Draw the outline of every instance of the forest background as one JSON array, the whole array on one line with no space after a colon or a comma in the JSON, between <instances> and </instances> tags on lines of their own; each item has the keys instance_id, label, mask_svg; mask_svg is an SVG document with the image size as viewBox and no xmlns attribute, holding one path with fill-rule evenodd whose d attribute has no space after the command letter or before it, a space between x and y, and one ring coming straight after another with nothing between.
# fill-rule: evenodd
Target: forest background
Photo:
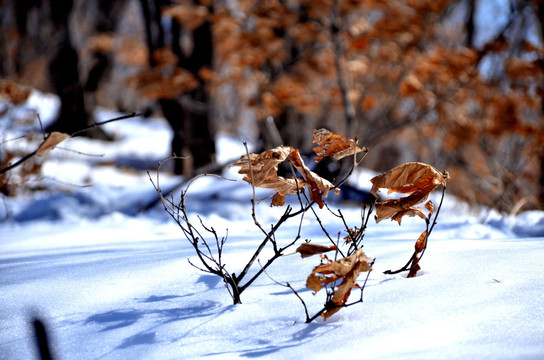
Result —
<instances>
[{"instance_id":1,"label":"forest background","mask_svg":"<svg viewBox=\"0 0 544 360\"><path fill-rule=\"evenodd\" d=\"M177 162L173 171L187 175L215 167L215 133L224 132L241 134L265 148L286 144L310 153L312 129L323 127L359 139L359 144L371 148L363 166L382 172L405 161L422 161L449 172L453 180L448 189L463 200L511 213L543 207L544 199L544 2L539 0L430 0L208 1L122 0L118 1L46 0L2 0L0 7L0 96L12 104L1 107L3 113L26 100L31 88L58 94L61 104L56 119L46 131L59 131L71 134L93 123L93 108L99 106L130 113L161 114L172 127L172 152L189 158ZM5 173L0 180L2 193L9 195L18 191ZM2 168L23 154L1 150L0 163ZM39 171L39 164L32 161L18 171ZM340 167L320 170L334 177L344 169ZM108 134L96 129L84 135L107 138Z\"/></svg>"}]
</instances>

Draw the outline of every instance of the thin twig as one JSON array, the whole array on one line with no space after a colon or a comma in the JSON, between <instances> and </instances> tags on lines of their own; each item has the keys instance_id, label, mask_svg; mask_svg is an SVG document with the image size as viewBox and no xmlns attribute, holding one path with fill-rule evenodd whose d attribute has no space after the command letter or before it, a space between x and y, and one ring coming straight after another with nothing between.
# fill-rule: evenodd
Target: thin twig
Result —
<instances>
[{"instance_id":1,"label":"thin twig","mask_svg":"<svg viewBox=\"0 0 544 360\"><path fill-rule=\"evenodd\" d=\"M433 219L431 226L429 228L429 223L430 223L429 219L426 219L426 230L425 243L422 251L420 253L416 249L408 261L404 266L399 269L394 271L390 270L385 271L384 274L390 275L395 274L406 271L411 270L413 266L417 265L421 259L426 249L428 244L428 240L432 231L437 223L436 221L443 203L444 198L446 189L446 185L443 185L442 193L441 198Z\"/></svg>"},{"instance_id":2,"label":"thin twig","mask_svg":"<svg viewBox=\"0 0 544 360\"><path fill-rule=\"evenodd\" d=\"M74 153L80 155L91 157L96 157L98 158L103 157L106 155L104 154L91 154L82 152L64 147L58 146L57 146L54 148L61 150Z\"/></svg>"},{"instance_id":3,"label":"thin twig","mask_svg":"<svg viewBox=\"0 0 544 360\"><path fill-rule=\"evenodd\" d=\"M39 113L36 113L37 117L41 130L43 138L43 140L46 140L46 133L40 116Z\"/></svg>"},{"instance_id":4,"label":"thin twig","mask_svg":"<svg viewBox=\"0 0 544 360\"><path fill-rule=\"evenodd\" d=\"M95 123L83 129L79 130L75 132L70 135L72 137L95 127L103 125L111 122L118 121L142 115L138 113L133 113L131 114L122 116L112 119L101 122ZM21 165L28 160L37 154L38 150L38 149L26 155L14 163L7 166L7 167L0 169L0 175L1 175ZM44 135L44 142L51 135L49 134L45 135L43 128L43 124L42 126L41 121L38 114L39 121L42 128L42 132Z\"/></svg>"},{"instance_id":5,"label":"thin twig","mask_svg":"<svg viewBox=\"0 0 544 360\"><path fill-rule=\"evenodd\" d=\"M104 125L109 123L127 119L129 118L138 117L143 115L144 114L140 113L133 112L133 113L121 116L111 119L100 122L96 122L86 127L75 132L70 135L71 137L75 136L92 129L96 127Z\"/></svg>"}]
</instances>

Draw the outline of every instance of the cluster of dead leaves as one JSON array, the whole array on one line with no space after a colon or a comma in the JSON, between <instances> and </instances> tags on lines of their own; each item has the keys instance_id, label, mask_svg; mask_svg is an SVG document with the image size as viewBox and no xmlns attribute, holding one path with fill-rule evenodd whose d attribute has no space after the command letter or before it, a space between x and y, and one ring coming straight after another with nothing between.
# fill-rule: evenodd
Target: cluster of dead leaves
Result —
<instances>
[{"instance_id":1,"label":"cluster of dead leaves","mask_svg":"<svg viewBox=\"0 0 544 360\"><path fill-rule=\"evenodd\" d=\"M286 196L295 194L307 187L310 200L316 202L321 209L324 205L323 197L326 197L331 190L338 194L339 190L330 182L311 171L305 164L298 150L290 146L281 146L268 150L258 154L251 153L243 156L232 165L240 167L239 173L245 175L243 180L257 187L273 189L277 192L272 198L271 206L284 206ZM353 155L367 149L358 147L356 141L340 135L335 134L325 129L314 130L314 142L317 146L313 149L317 155L315 161L319 162L324 156L330 156L340 159L346 156ZM288 159L303 178L285 178L278 175L278 165Z\"/></svg>"},{"instance_id":2,"label":"cluster of dead leaves","mask_svg":"<svg viewBox=\"0 0 544 360\"><path fill-rule=\"evenodd\" d=\"M416 205L420 204L426 200L431 192L441 185L445 186L450 177L447 171L441 173L433 167L424 163L414 162L410 162L398 166L386 172L371 179L372 185L371 193L376 196L380 188L387 188L389 193L395 192L409 195L404 197L382 201L376 203L376 222L389 218L396 221L400 224L403 216L417 216L428 221L431 217L434 211L434 203L430 200L423 205L428 211L427 215L424 214L422 209ZM419 237L415 244L415 249L408 275L408 277L415 277L420 268L419 264L419 260L427 244L428 233L425 230Z\"/></svg>"},{"instance_id":3,"label":"cluster of dead leaves","mask_svg":"<svg viewBox=\"0 0 544 360\"><path fill-rule=\"evenodd\" d=\"M372 185L371 192L375 197L380 188L388 188L388 194L395 192L409 195L398 199L392 199L381 201L376 203L376 222L389 218L396 221L400 224L403 216L418 216L425 219L431 216L435 208L431 200L427 201L424 206L429 212L428 216L424 214L421 208L416 206L426 200L431 192L432 192L440 185L445 185L450 178L448 172L441 173L433 167L424 163L414 162L409 162L396 167L371 179Z\"/></svg>"},{"instance_id":4,"label":"cluster of dead leaves","mask_svg":"<svg viewBox=\"0 0 544 360\"><path fill-rule=\"evenodd\" d=\"M321 253L322 263L313 269L312 273L307 277L306 287L316 293L323 288L329 285L335 286L332 295L326 306L326 308L322 315L325 320L346 305L352 288L356 288L360 287L356 283L357 278L361 272L371 271L373 260L366 256L362 249L357 250L354 254L338 260L331 260L323 253L337 249L336 245L327 246L309 243L303 243L296 251L300 253L303 258ZM336 286L337 282L342 280L340 284Z\"/></svg>"},{"instance_id":5,"label":"cluster of dead leaves","mask_svg":"<svg viewBox=\"0 0 544 360\"><path fill-rule=\"evenodd\" d=\"M306 166L298 150L288 146L281 146L257 154L251 153L243 156L232 165L240 167L239 173L245 175L243 179L254 186L273 189L277 191L272 200L272 206L282 206L286 197L307 188L311 202L315 201L320 207L324 206L323 198L332 190L338 193L338 189L333 184L314 173ZM397 199L376 202L376 222L389 218L401 224L402 216L418 216L428 221L434 211L434 204L429 199L424 206L428 211L428 215L423 214L423 209L416 206L427 200L429 194L441 185L445 185L450 178L447 172L442 173L429 165L417 162L410 162L398 166L371 179L372 185L371 193L376 196L380 188L387 188L389 193L395 192L408 195ZM338 260L330 260L324 253L338 250L336 245L326 246L307 242L298 247L296 251L304 258L315 255L321 255L321 264L315 267L307 279L306 287L316 293L324 287L331 286L332 291L321 315L325 320L346 305L352 288L357 288L356 280L360 273L372 270L373 261L360 248L353 254ZM339 159L368 150L357 146L357 141L331 132L325 129L314 130L313 150L316 154L315 162L320 162L326 155ZM428 235L425 230L416 241L414 259L408 276L413 277L419 269L418 261L426 246ZM278 175L278 165L287 159L303 178L292 177L288 179ZM349 231L357 234L361 229L355 228ZM346 238L347 241L354 234L349 234Z\"/></svg>"}]
</instances>

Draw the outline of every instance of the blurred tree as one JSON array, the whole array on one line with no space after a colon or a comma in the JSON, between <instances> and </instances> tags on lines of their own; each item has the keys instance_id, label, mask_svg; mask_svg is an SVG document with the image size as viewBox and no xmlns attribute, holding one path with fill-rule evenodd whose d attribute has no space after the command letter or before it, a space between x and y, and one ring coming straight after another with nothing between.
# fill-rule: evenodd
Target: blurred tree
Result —
<instances>
[{"instance_id":1,"label":"blurred tree","mask_svg":"<svg viewBox=\"0 0 544 360\"><path fill-rule=\"evenodd\" d=\"M60 0L49 2L51 17L58 43L54 45L54 54L49 64L49 70L50 80L56 93L59 97L61 104L59 112L55 120L46 130L50 132L54 131L58 131L70 134L86 127L88 123L88 112L85 106L83 91L81 84L79 70L79 57L72 43L69 26L69 16L73 6L73 0Z\"/></svg>"},{"instance_id":2,"label":"blurred tree","mask_svg":"<svg viewBox=\"0 0 544 360\"><path fill-rule=\"evenodd\" d=\"M303 127L327 126L338 132L350 131L351 103L357 120L356 128L362 144L373 148L365 164L382 171L399 162L416 159L448 168L455 180L451 187L456 194L469 201L484 204L505 211L516 211L525 206L536 207L542 190L543 123L542 118L543 50L541 37L534 37L535 30L542 27L536 16L543 7L539 1L504 1L500 12L484 1L471 0L411 1L287 1L238 1L233 8L225 8L215 25L220 62L229 66L229 79L222 81L235 83L261 122L262 133L273 123L284 143L307 149L312 145L297 135L309 133ZM483 40L485 28L496 34ZM496 18L491 14L483 21L482 13L496 11Z\"/></svg>"},{"instance_id":3,"label":"blurred tree","mask_svg":"<svg viewBox=\"0 0 544 360\"><path fill-rule=\"evenodd\" d=\"M174 130L172 149L178 155L190 155L197 168L212 162L214 151L213 128L232 130L249 127L254 122L264 148L286 143L311 153L311 138L306 135L314 128L323 127L351 136L359 135L360 144L372 148L364 164L381 172L403 161L420 160L449 170L452 176L451 190L466 200L509 211L542 206L544 191L543 160L544 128L543 3L538 0L506 0L491 2L480 0L317 0L239 0L235 1L185 0L127 0L126 15L115 22L129 28L94 42L111 61L115 80L96 82L94 76L88 76L85 89L109 86L126 87L115 96L133 96L142 107L157 102ZM21 68L13 58L13 36L2 34L0 47L7 56L1 70ZM101 73L100 58L95 58L93 72ZM79 53L86 62L90 52L80 46ZM35 7L39 0L23 0L19 3ZM142 16L131 16L135 3ZM23 12L18 23L27 21ZM19 54L25 53L19 45Z\"/></svg>"},{"instance_id":4,"label":"blurred tree","mask_svg":"<svg viewBox=\"0 0 544 360\"><path fill-rule=\"evenodd\" d=\"M195 1L184 5L170 5L170 1L148 0L141 0L142 14L145 22L146 40L149 51L149 67L131 79L146 97L157 100L165 117L173 129L172 152L178 156L190 156L186 159L176 159L175 172L189 175L195 170L212 163L215 153L215 145L210 118L211 110L211 99L207 85L207 77L212 68L214 46L211 31L211 23L209 17L213 15L213 2L206 2L205 6ZM162 86L149 88L149 77L156 79ZM185 50L181 47L182 36L186 36L190 43ZM170 44L166 45L166 32L169 36ZM170 20L165 32L165 18Z\"/></svg>"},{"instance_id":5,"label":"blurred tree","mask_svg":"<svg viewBox=\"0 0 544 360\"><path fill-rule=\"evenodd\" d=\"M60 98L60 109L54 121L46 130L73 133L89 125L92 108L86 106L86 94L95 92L109 63L104 51L96 51L91 54L99 61L87 74L81 74L80 54L73 41L73 28L69 25L74 8L74 0L45 1L39 0L23 0L21 1L7 1L2 6L4 16L1 23L3 31L0 48L5 60L0 68L0 74L44 91L54 91ZM106 1L99 1L91 23L86 25L92 28L92 32L112 31L124 1L117 1L115 6ZM97 128L85 133L88 135L104 137L103 132ZM14 15L15 23L10 17Z\"/></svg>"}]
</instances>

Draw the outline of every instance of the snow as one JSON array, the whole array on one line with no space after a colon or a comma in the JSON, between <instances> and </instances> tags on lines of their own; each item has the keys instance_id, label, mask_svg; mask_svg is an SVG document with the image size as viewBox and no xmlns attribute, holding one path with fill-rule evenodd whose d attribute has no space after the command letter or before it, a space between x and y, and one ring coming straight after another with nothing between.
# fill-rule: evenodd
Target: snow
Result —
<instances>
[{"instance_id":1,"label":"snow","mask_svg":"<svg viewBox=\"0 0 544 360\"><path fill-rule=\"evenodd\" d=\"M468 206L447 195L417 277L408 280L404 274L384 276L383 271L402 266L412 254L414 242L425 228L420 219L405 219L402 226L386 221L370 224L363 244L366 254L377 259L364 291L364 302L341 310L326 321L318 319L307 325L302 304L290 290L276 283L290 282L306 302L311 313L323 306L324 296L304 289L305 279L319 260L291 255L280 258L267 271L271 278L262 275L242 296L243 304L234 306L220 278L200 272L186 261L198 261L178 227L158 204L140 212L154 202L156 194L146 172L127 168L126 163L153 166L168 155L169 137L167 123L159 119L132 119L108 125L107 130L115 134L117 140L109 143L85 139L70 139L46 156L43 181L51 190L3 199L7 219L0 223L0 359L30 359L38 357L30 322L35 315L42 319L48 331L53 354L58 359L227 359L250 358L275 359L293 358L438 359L511 358L536 359L544 357L544 265L544 212L534 211L506 217L489 211L484 219ZM230 270L237 273L262 239L251 218L251 188L242 181L231 182L207 176L192 183L187 201L192 216L201 215L204 222L228 237L225 259ZM220 134L219 158L225 162L246 152L240 136ZM341 210L352 225L358 225L360 210L355 204L338 201L330 194L331 208ZM310 214L303 220L302 238L323 243L324 235ZM269 208L267 199L256 208L260 222L268 227L283 211ZM338 219L323 210L317 212L332 235L343 229ZM292 240L298 229L298 222L289 222L276 236L282 245ZM182 179L164 173L159 180L165 189L180 183ZM354 175L354 181L367 189L371 172L364 170ZM232 168L223 175L232 179L241 179ZM103 120L117 115L102 109L99 114ZM104 155L98 158L65 150Z\"/></svg>"}]
</instances>

